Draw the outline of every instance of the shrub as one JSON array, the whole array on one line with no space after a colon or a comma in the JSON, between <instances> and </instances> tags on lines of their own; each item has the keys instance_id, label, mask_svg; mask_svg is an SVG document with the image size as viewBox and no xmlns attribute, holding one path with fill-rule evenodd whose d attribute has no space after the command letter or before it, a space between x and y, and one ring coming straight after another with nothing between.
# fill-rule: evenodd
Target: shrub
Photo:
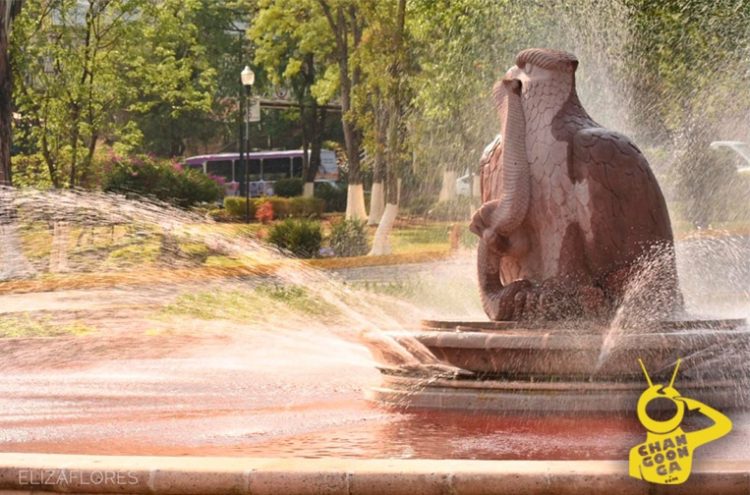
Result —
<instances>
[{"instance_id":1,"label":"shrub","mask_svg":"<svg viewBox=\"0 0 750 495\"><path fill-rule=\"evenodd\" d=\"M272 205L270 201L266 201L257 206L255 216L256 220L257 220L263 224L266 224L273 220L274 214Z\"/></svg>"},{"instance_id":2,"label":"shrub","mask_svg":"<svg viewBox=\"0 0 750 495\"><path fill-rule=\"evenodd\" d=\"M338 187L326 182L315 183L314 197L322 199L325 203L325 211L330 212L342 212L346 211L347 193L347 189L346 184L342 184L340 183Z\"/></svg>"},{"instance_id":3,"label":"shrub","mask_svg":"<svg viewBox=\"0 0 750 495\"><path fill-rule=\"evenodd\" d=\"M34 154L30 155L15 155L11 157L13 176L13 182L16 187L31 187L39 189L48 189L53 186L46 164L41 154Z\"/></svg>"},{"instance_id":4,"label":"shrub","mask_svg":"<svg viewBox=\"0 0 750 495\"><path fill-rule=\"evenodd\" d=\"M336 256L344 257L359 256L367 254L369 250L367 233L365 221L351 220L343 220L333 224L331 232L330 243L332 249Z\"/></svg>"},{"instance_id":5,"label":"shrub","mask_svg":"<svg viewBox=\"0 0 750 495\"><path fill-rule=\"evenodd\" d=\"M325 210L325 201L319 198L298 196L290 199L289 202L289 213L291 217L302 218L319 218Z\"/></svg>"},{"instance_id":6,"label":"shrub","mask_svg":"<svg viewBox=\"0 0 750 495\"><path fill-rule=\"evenodd\" d=\"M276 196L269 196L267 197L256 198L256 206L264 202L270 202L273 208L273 214L274 218L281 219L289 217L290 213L290 201L288 198L284 198Z\"/></svg>"},{"instance_id":7,"label":"shrub","mask_svg":"<svg viewBox=\"0 0 750 495\"><path fill-rule=\"evenodd\" d=\"M207 217L216 222L230 222L234 220L227 209L215 208L207 212Z\"/></svg>"},{"instance_id":8,"label":"shrub","mask_svg":"<svg viewBox=\"0 0 750 495\"><path fill-rule=\"evenodd\" d=\"M191 206L197 203L216 201L222 196L222 189L218 179L211 178L196 170L184 170L177 164L166 161L162 161L146 156L137 156L125 158L115 157L109 173L105 179L103 190L108 191L130 193L154 197L160 200L173 203L183 207Z\"/></svg>"},{"instance_id":9,"label":"shrub","mask_svg":"<svg viewBox=\"0 0 750 495\"><path fill-rule=\"evenodd\" d=\"M228 197L224 199L224 207L231 217L237 220L246 218L246 200L242 197ZM250 217L255 219L256 207L256 203L251 197L250 204Z\"/></svg>"},{"instance_id":10,"label":"shrub","mask_svg":"<svg viewBox=\"0 0 750 495\"><path fill-rule=\"evenodd\" d=\"M460 196L452 200L441 202L437 204L428 212L428 216L434 220L451 221L460 221L469 220L473 210L476 206L472 198L465 196Z\"/></svg>"},{"instance_id":11,"label":"shrub","mask_svg":"<svg viewBox=\"0 0 750 495\"><path fill-rule=\"evenodd\" d=\"M289 198L302 195L304 186L304 181L299 178L290 178L286 179L280 179L274 183L274 192L277 196Z\"/></svg>"},{"instance_id":12,"label":"shrub","mask_svg":"<svg viewBox=\"0 0 750 495\"><path fill-rule=\"evenodd\" d=\"M307 258L316 256L320 249L322 238L321 226L319 222L301 219L287 219L277 223L269 230L268 241L281 249L289 252L298 257Z\"/></svg>"}]
</instances>

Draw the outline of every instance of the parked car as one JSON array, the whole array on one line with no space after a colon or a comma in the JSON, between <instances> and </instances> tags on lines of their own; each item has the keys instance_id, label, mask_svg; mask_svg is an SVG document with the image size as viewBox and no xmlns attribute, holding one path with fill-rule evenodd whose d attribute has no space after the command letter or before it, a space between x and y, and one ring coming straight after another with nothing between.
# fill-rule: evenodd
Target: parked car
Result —
<instances>
[{"instance_id":1,"label":"parked car","mask_svg":"<svg viewBox=\"0 0 750 495\"><path fill-rule=\"evenodd\" d=\"M740 141L715 141L710 144L710 148L717 150L723 148L729 148L743 159L744 165L738 167L738 172L743 173L750 173L750 146L748 143Z\"/></svg>"}]
</instances>

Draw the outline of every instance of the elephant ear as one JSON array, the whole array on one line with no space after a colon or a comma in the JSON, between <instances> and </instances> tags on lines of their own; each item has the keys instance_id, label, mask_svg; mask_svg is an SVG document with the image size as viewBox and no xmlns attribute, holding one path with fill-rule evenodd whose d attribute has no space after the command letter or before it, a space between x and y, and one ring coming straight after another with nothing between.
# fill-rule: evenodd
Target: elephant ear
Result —
<instances>
[{"instance_id":1,"label":"elephant ear","mask_svg":"<svg viewBox=\"0 0 750 495\"><path fill-rule=\"evenodd\" d=\"M608 294L619 299L626 295L633 300L637 315L667 318L682 307L682 297L679 290L672 231L668 212L663 195L644 155L627 137L619 133L600 128L590 128L579 131L573 138L573 168L570 175L574 182L579 224L588 226L585 243L590 246L587 262L593 273L606 280ZM626 276L616 276L617 270L624 272Z\"/></svg>"},{"instance_id":2,"label":"elephant ear","mask_svg":"<svg viewBox=\"0 0 750 495\"><path fill-rule=\"evenodd\" d=\"M586 224L590 224L594 242L618 246L622 256L629 259L637 258L647 244L665 241L672 242L671 227L665 201L655 178L644 155L627 137L619 133L600 128L590 128L578 132L573 139L573 178L575 183L581 183L587 187L576 189L581 192L579 200L579 215L586 215ZM607 264L612 260L608 254L601 263Z\"/></svg>"}]
</instances>

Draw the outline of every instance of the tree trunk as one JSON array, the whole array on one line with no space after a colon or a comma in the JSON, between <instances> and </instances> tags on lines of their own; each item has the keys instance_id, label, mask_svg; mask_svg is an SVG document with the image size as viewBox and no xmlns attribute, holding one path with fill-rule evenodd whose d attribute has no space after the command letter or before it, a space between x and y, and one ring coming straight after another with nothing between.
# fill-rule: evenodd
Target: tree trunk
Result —
<instances>
[{"instance_id":1,"label":"tree trunk","mask_svg":"<svg viewBox=\"0 0 750 495\"><path fill-rule=\"evenodd\" d=\"M64 221L55 221L53 224L53 234L49 264L49 273L58 273L68 271L68 249L70 234L68 223Z\"/></svg>"},{"instance_id":2,"label":"tree trunk","mask_svg":"<svg viewBox=\"0 0 750 495\"><path fill-rule=\"evenodd\" d=\"M77 104L73 104L71 119L73 123L73 128L70 141L72 151L71 156L71 165L69 179L69 188L72 189L76 187L77 171L77 160L78 148L80 133L80 129L78 120L80 113L77 109Z\"/></svg>"},{"instance_id":3,"label":"tree trunk","mask_svg":"<svg viewBox=\"0 0 750 495\"><path fill-rule=\"evenodd\" d=\"M352 119L351 110L351 97L352 87L356 87L361 77L361 71L356 67L350 72L349 63L350 49L349 45L350 37L354 48L360 45L362 34L362 27L355 4L350 4L346 10L344 5L340 4L336 7L335 16L331 6L326 0L318 0L334 36L336 41L336 54L339 70L339 75L341 102L342 123L348 167L348 179L349 183L347 199L346 219L352 219L363 220L367 218L364 202L359 153L361 138Z\"/></svg>"},{"instance_id":4,"label":"tree trunk","mask_svg":"<svg viewBox=\"0 0 750 495\"><path fill-rule=\"evenodd\" d=\"M303 192L302 196L305 197L313 197L314 195L314 182L305 182L303 188Z\"/></svg>"},{"instance_id":5,"label":"tree trunk","mask_svg":"<svg viewBox=\"0 0 750 495\"><path fill-rule=\"evenodd\" d=\"M377 102L374 105L376 109L376 138L373 171L373 182L370 201L370 209L368 225L378 225L385 209L385 195L384 184L386 180L386 173L385 152L387 137L388 118L385 106L379 93L376 93L375 97Z\"/></svg>"},{"instance_id":6,"label":"tree trunk","mask_svg":"<svg viewBox=\"0 0 750 495\"><path fill-rule=\"evenodd\" d=\"M311 109L312 117L311 121L312 127L311 132L309 164L304 177L305 183L303 193L304 197L314 197L314 182L322 163L321 156L325 127L326 110L318 105L316 101L312 98Z\"/></svg>"},{"instance_id":7,"label":"tree trunk","mask_svg":"<svg viewBox=\"0 0 750 495\"><path fill-rule=\"evenodd\" d=\"M374 182L373 181L370 198L370 209L367 224L371 226L379 224L385 208L385 202L384 185L382 179L380 181Z\"/></svg>"},{"instance_id":8,"label":"tree trunk","mask_svg":"<svg viewBox=\"0 0 750 495\"><path fill-rule=\"evenodd\" d=\"M12 178L10 158L10 151L13 113L12 108L12 75L9 48L9 31L12 19L20 9L20 2L14 2L10 0L0 0L0 185L12 185Z\"/></svg>"},{"instance_id":9,"label":"tree trunk","mask_svg":"<svg viewBox=\"0 0 750 495\"><path fill-rule=\"evenodd\" d=\"M310 158L309 167L305 178L306 182L313 182L315 179L321 166L321 154L323 142L325 121L325 109L318 106L316 102L312 102L312 112L313 118L311 122L313 123L310 145Z\"/></svg>"},{"instance_id":10,"label":"tree trunk","mask_svg":"<svg viewBox=\"0 0 750 495\"><path fill-rule=\"evenodd\" d=\"M439 195L438 202L444 202L449 201L455 199L456 195L456 184L457 174L455 170L445 170L443 173L442 186Z\"/></svg>"},{"instance_id":11,"label":"tree trunk","mask_svg":"<svg viewBox=\"0 0 750 495\"><path fill-rule=\"evenodd\" d=\"M375 234L372 248L369 254L371 256L387 255L392 253L392 250L390 242L390 235L397 217L399 207L398 204L392 203L389 202L386 206L383 214Z\"/></svg>"},{"instance_id":12,"label":"tree trunk","mask_svg":"<svg viewBox=\"0 0 750 495\"><path fill-rule=\"evenodd\" d=\"M50 151L49 142L47 138L47 130L42 128L42 154L48 169L51 181L55 189L59 189L60 185L59 179L57 171L57 166Z\"/></svg>"},{"instance_id":13,"label":"tree trunk","mask_svg":"<svg viewBox=\"0 0 750 495\"><path fill-rule=\"evenodd\" d=\"M302 159L302 178L306 181L309 173L310 163L310 139L309 135L310 121L308 109L306 107L304 94L300 94L298 98L298 103L301 121L302 143L303 154ZM304 88L300 91L304 93Z\"/></svg>"},{"instance_id":14,"label":"tree trunk","mask_svg":"<svg viewBox=\"0 0 750 495\"><path fill-rule=\"evenodd\" d=\"M406 0L399 0L396 29L394 35L395 57L389 69L390 81L389 93L388 132L388 166L386 172L385 195L386 207L376 231L372 249L369 255L386 255L391 253L390 236L398 214L399 206L400 187L399 174L402 157L403 140L402 125L402 107L400 83L402 77L403 55L402 44L405 22Z\"/></svg>"},{"instance_id":15,"label":"tree trunk","mask_svg":"<svg viewBox=\"0 0 750 495\"><path fill-rule=\"evenodd\" d=\"M33 276L36 272L25 256L23 251L16 218L16 212L11 191L0 189L0 281L9 279Z\"/></svg>"},{"instance_id":16,"label":"tree trunk","mask_svg":"<svg viewBox=\"0 0 750 495\"><path fill-rule=\"evenodd\" d=\"M363 185L361 182L357 184L349 183L347 191L347 205L345 217L346 219L359 220L367 220L367 214L365 206Z\"/></svg>"},{"instance_id":17,"label":"tree trunk","mask_svg":"<svg viewBox=\"0 0 750 495\"><path fill-rule=\"evenodd\" d=\"M481 175L478 173L472 177L472 197L479 198L481 198Z\"/></svg>"},{"instance_id":18,"label":"tree trunk","mask_svg":"<svg viewBox=\"0 0 750 495\"><path fill-rule=\"evenodd\" d=\"M0 0L0 186L12 186L12 177L10 159L10 150L12 131L12 78L11 63L9 53L9 32L12 20L20 11L22 4L22 0ZM0 189L0 280L32 276L37 273L24 254L18 230L15 207L12 203L13 198L10 191Z\"/></svg>"}]
</instances>

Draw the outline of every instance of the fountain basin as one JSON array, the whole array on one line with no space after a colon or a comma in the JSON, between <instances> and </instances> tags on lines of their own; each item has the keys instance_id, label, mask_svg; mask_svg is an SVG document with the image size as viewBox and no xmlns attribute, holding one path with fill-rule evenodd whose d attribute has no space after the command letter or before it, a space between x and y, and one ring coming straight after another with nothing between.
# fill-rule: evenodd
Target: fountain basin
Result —
<instances>
[{"instance_id":1,"label":"fountain basin","mask_svg":"<svg viewBox=\"0 0 750 495\"><path fill-rule=\"evenodd\" d=\"M667 383L678 358L683 360L675 387L685 396L695 398L718 408L743 408L749 403L748 382L748 365L740 358L750 346L750 332L744 320L696 320L691 321L655 323L650 327L613 336L608 329L591 324L575 328L543 323L524 325L514 322L460 322L424 321L420 330L407 333L393 333L391 337L407 346L409 339L415 339L429 350L441 363L468 371L454 376L426 376L394 366L381 368L382 383L367 394L371 400L388 405L448 409L472 409L517 412L574 411L605 412L634 411L639 394L648 387L637 360L642 359L655 383Z\"/></svg>"}]
</instances>

